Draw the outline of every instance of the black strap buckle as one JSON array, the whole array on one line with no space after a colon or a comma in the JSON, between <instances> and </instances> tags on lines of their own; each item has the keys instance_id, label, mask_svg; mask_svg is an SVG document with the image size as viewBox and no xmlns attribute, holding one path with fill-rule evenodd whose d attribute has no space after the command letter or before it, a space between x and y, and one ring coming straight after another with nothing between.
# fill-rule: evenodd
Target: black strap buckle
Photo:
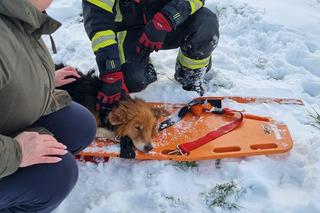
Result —
<instances>
[{"instance_id":1,"label":"black strap buckle","mask_svg":"<svg viewBox=\"0 0 320 213\"><path fill-rule=\"evenodd\" d=\"M182 120L185 115L190 111L191 107L196 105L203 104L207 102L209 103L216 108L221 108L221 100L199 99L195 99L193 100L181 108L177 114L172 116L168 119L159 124L159 129L157 130L161 131L177 123L181 120Z\"/></svg>"}]
</instances>

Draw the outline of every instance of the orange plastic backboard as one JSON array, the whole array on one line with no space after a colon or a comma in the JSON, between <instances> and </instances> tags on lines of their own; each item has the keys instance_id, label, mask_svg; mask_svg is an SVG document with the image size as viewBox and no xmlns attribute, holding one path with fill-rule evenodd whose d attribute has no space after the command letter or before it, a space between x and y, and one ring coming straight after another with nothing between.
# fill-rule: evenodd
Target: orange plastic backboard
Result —
<instances>
[{"instance_id":1,"label":"orange plastic backboard","mask_svg":"<svg viewBox=\"0 0 320 213\"><path fill-rule=\"evenodd\" d=\"M136 150L136 159L150 159L163 160L186 161L206 160L211 159L229 158L249 156L274 154L287 152L292 148L293 144L288 127L284 124L278 123L270 118L257 116L256 115L246 114L242 123L238 128L192 151L186 156L177 154L173 155L167 154L176 149L177 145L195 140L220 127L236 119L234 116L220 115L204 112L199 117L193 114L189 111L184 118L176 124L160 132L153 140L154 149L146 154ZM90 146L80 153L80 156L103 157L119 157L120 145L111 141L107 141L96 139ZM177 104L151 103L157 107L164 107L173 114L184 105ZM160 122L168 118L162 118Z\"/></svg>"}]
</instances>

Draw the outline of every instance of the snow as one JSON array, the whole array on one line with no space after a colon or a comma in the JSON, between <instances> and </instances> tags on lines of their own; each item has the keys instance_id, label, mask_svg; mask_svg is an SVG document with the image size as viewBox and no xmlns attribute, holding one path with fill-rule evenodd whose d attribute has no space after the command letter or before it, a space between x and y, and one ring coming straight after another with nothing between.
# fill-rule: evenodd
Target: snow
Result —
<instances>
[{"instance_id":1,"label":"snow","mask_svg":"<svg viewBox=\"0 0 320 213\"><path fill-rule=\"evenodd\" d=\"M221 37L217 48L213 54L213 69L205 76L210 82L206 96L229 95L302 98L306 106L271 104L237 104L233 102L224 103L230 107L245 110L250 113L274 118L278 121L287 124L294 142L294 146L290 153L275 155L230 159L223 159L219 162L214 160L197 162L197 166L182 170L175 162L163 161L139 161L119 159L112 159L106 164L79 163L80 176L77 185L64 202L56 209L55 213L83 212L88 213L139 212L228 212L228 210L217 207L211 208L206 200L206 196L216 185L235 181L240 192L235 201L240 207L238 212L260 212L269 213L280 212L297 213L320 212L320 134L320 130L313 125L309 113L320 104L320 0L284 0L280 1L244 0L220 1L207 0L206 5L219 16ZM64 24L53 36L59 52L53 56L55 61L78 67L82 72L96 67L95 59L81 21L81 0L55 0L47 12ZM185 91L173 79L177 50L161 51L151 56L158 73L159 80L151 85L144 91L135 95L148 101L175 102L187 102L198 95ZM49 38L45 38L46 43L50 46Z\"/></svg>"}]
</instances>

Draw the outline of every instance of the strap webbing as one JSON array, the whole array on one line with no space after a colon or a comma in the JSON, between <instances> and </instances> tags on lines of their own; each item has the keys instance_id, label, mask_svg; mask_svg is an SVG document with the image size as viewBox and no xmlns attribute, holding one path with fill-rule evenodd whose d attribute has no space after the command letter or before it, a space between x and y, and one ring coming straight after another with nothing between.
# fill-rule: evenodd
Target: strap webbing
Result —
<instances>
[{"instance_id":1,"label":"strap webbing","mask_svg":"<svg viewBox=\"0 0 320 213\"><path fill-rule=\"evenodd\" d=\"M226 113L230 114L237 113L241 114L239 118L209 133L203 137L200 138L194 141L193 141L178 145L177 147L181 154L186 154L193 150L198 148L217 138L230 132L235 129L239 126L241 125L244 116L242 112L233 110L226 108L224 110L224 114Z\"/></svg>"},{"instance_id":2,"label":"strap webbing","mask_svg":"<svg viewBox=\"0 0 320 213\"><path fill-rule=\"evenodd\" d=\"M210 103L213 107L220 108L221 108L221 100L217 100L213 99L212 100L208 99L195 99L193 100L181 108L177 114L164 121L160 123L158 131L161 131L171 126L172 126L182 120L185 115L189 112L192 106L204 104L206 102Z\"/></svg>"}]
</instances>

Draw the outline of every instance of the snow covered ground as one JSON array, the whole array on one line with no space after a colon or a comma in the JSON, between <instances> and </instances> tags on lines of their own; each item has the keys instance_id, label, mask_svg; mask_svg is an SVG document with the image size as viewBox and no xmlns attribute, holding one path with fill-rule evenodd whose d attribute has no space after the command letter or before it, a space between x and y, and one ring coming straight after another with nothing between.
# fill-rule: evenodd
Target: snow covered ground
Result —
<instances>
[{"instance_id":1,"label":"snow covered ground","mask_svg":"<svg viewBox=\"0 0 320 213\"><path fill-rule=\"evenodd\" d=\"M294 147L289 154L231 159L223 159L218 164L215 160L198 162L185 169L173 162L163 161L141 161L114 159L105 164L79 163L80 175L75 189L54 213L78 213L175 212L228 212L228 209L209 205L215 202L213 194L222 184L231 184L235 193L227 198L225 207L236 206L239 212L258 212L271 213L276 212L297 213L320 212L320 130L313 126L308 111L320 105L320 0L314 0L239 0L223 1L207 0L207 7L211 8L219 16L221 36L219 44L213 55L213 68L206 76L209 81L209 91L204 95L232 95L282 97L302 98L307 106L268 104L247 104L225 103L233 108L244 109L248 112L260 115L270 116L288 125L294 141ZM75 66L84 71L97 66L81 21L81 0L55 0L48 13L64 24L54 35L59 54L53 55L55 61ZM153 60L158 72L159 80L137 95L149 101L186 102L197 96L195 93L185 91L173 80L176 49L153 54ZM49 46L49 40L45 38Z\"/></svg>"}]
</instances>

